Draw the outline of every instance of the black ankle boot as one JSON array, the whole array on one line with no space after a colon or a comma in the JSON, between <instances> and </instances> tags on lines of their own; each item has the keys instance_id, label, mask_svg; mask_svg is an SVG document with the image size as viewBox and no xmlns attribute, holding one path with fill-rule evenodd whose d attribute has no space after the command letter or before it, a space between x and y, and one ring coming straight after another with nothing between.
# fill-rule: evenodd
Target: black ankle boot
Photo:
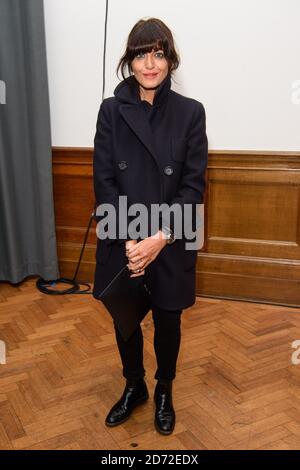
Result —
<instances>
[{"instance_id":1,"label":"black ankle boot","mask_svg":"<svg viewBox=\"0 0 300 470\"><path fill-rule=\"evenodd\" d=\"M140 379L136 381L127 380L125 388L123 393L121 397L118 401L112 408L108 414L105 421L106 425L111 427L116 426L126 421L130 416L135 407L145 402L149 397L147 387L144 379Z\"/></svg>"},{"instance_id":2,"label":"black ankle boot","mask_svg":"<svg viewBox=\"0 0 300 470\"><path fill-rule=\"evenodd\" d=\"M162 381L158 380L155 390L154 395L154 400L156 405L155 418L155 427L158 432L165 435L171 434L173 432L175 425L175 411L173 407L172 396L172 381Z\"/></svg>"}]
</instances>

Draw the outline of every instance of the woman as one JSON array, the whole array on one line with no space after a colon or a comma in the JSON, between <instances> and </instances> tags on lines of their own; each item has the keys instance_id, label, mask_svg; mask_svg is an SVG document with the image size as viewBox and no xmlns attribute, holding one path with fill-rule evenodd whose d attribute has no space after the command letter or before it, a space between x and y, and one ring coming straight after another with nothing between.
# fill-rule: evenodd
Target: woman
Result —
<instances>
[{"instance_id":1,"label":"woman","mask_svg":"<svg viewBox=\"0 0 300 470\"><path fill-rule=\"evenodd\" d=\"M176 365L180 344L181 334L180 327L182 310L195 304L195 273L197 250L186 250L186 237L175 232L178 216L186 203L194 208L203 202L207 161L207 140L205 126L205 110L200 102L183 96L171 90L171 77L179 63L171 31L163 22L153 17L136 23L129 35L126 50L118 65L117 73L121 68L123 79L114 90L114 97L104 99L100 107L95 138L94 167L94 186L97 204L109 203L116 211L116 234L97 241L95 280L93 294L95 298L126 263L133 277L143 276L151 293L152 311L155 330L154 345L157 361L155 399L155 428L162 434L172 434L175 424L175 412L172 400L172 384L176 374ZM140 326L127 342L123 341L114 323L117 344L123 367L123 375L126 379L126 385L122 396L109 412L105 422L107 426L116 426L128 419L133 409L148 400L148 390L144 379L142 330ZM149 210L142 228L146 230L143 236L133 236L129 229L133 219L120 203L120 196L126 196L128 207L138 202ZM159 214L158 226L148 229L151 209L163 203L165 208ZM125 233L120 234L119 215L125 218ZM177 211L169 217L168 207L177 202ZM193 210L191 226L195 227L195 210ZM103 223L103 215L95 219ZM185 226L181 219L178 226ZM125 70L130 73L125 79Z\"/></svg>"}]
</instances>

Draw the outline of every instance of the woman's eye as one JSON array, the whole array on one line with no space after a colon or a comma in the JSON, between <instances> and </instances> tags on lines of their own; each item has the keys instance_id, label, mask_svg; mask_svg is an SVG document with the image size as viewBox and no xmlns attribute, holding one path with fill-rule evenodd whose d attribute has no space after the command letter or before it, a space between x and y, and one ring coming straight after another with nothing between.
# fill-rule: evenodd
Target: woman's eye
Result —
<instances>
[{"instance_id":1,"label":"woman's eye","mask_svg":"<svg viewBox=\"0 0 300 470\"><path fill-rule=\"evenodd\" d=\"M162 52L156 52L155 55L155 57L159 58L163 58L164 57L164 53ZM134 57L139 58L143 58L145 55L146 54L141 52L135 55L137 56Z\"/></svg>"}]
</instances>

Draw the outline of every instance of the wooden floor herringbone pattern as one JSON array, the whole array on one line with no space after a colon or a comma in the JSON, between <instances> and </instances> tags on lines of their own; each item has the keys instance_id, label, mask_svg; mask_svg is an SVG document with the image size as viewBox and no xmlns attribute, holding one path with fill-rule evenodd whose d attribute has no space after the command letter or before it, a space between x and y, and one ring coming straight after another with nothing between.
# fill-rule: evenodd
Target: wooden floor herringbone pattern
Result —
<instances>
[{"instance_id":1,"label":"wooden floor herringbone pattern","mask_svg":"<svg viewBox=\"0 0 300 470\"><path fill-rule=\"evenodd\" d=\"M36 289L34 278L15 286L0 282L0 339L7 344L7 363L0 366L0 449L259 449L300 449L300 365L292 365L292 342L300 338L300 311L296 309L244 302L199 298L194 306L182 314L182 341L178 362L177 377L174 383L174 402L177 418L175 432L169 436L161 436L153 428L153 394L156 363L153 346L153 328L151 314L143 321L146 377L151 399L135 411L129 421L115 428L108 428L103 424L107 412L123 391L124 383L110 318L103 306L89 295L46 296Z\"/></svg>"}]
</instances>

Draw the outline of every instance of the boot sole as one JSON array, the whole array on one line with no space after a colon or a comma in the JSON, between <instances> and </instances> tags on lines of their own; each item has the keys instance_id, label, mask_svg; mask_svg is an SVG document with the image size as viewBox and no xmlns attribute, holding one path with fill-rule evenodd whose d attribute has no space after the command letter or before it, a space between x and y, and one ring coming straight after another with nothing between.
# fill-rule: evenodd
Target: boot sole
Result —
<instances>
[{"instance_id":1,"label":"boot sole","mask_svg":"<svg viewBox=\"0 0 300 470\"><path fill-rule=\"evenodd\" d=\"M140 398L141 399L137 400L129 415L125 418L115 423L110 423L106 421L105 420L105 425L109 427L115 427L127 421L131 416L133 411L140 405L144 403L149 399L149 394L148 396Z\"/></svg>"}]
</instances>

